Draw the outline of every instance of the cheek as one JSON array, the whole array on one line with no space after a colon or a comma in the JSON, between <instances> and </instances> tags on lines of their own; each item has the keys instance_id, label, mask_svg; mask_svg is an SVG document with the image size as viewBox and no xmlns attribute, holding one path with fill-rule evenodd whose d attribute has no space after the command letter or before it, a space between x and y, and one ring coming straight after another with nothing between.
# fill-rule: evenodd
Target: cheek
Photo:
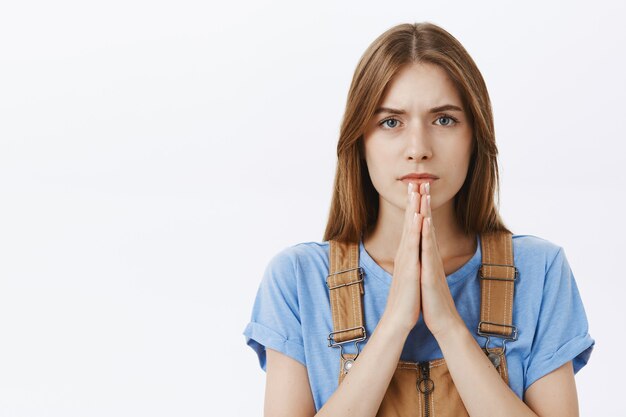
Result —
<instances>
[{"instance_id":1,"label":"cheek","mask_svg":"<svg viewBox=\"0 0 626 417\"><path fill-rule=\"evenodd\" d=\"M466 178L469 166L471 147L471 142L461 143L457 142L455 146L445 149L441 149L440 155L446 155L444 159L448 161L442 165L448 168L444 170L445 177L444 181L441 185L443 190L448 190L444 194L451 193L445 197L450 198L458 192L462 186Z\"/></svg>"},{"instance_id":2,"label":"cheek","mask_svg":"<svg viewBox=\"0 0 626 417\"><path fill-rule=\"evenodd\" d=\"M393 165L391 161L391 157L385 154L384 150L369 146L366 147L365 160L371 181L378 193L381 194L393 178L394 173L392 169Z\"/></svg>"},{"instance_id":3,"label":"cheek","mask_svg":"<svg viewBox=\"0 0 626 417\"><path fill-rule=\"evenodd\" d=\"M383 175L380 168L380 164L378 160L370 158L371 157L366 157L366 162L369 174L370 180L376 190L380 193L381 185L381 179Z\"/></svg>"},{"instance_id":4,"label":"cheek","mask_svg":"<svg viewBox=\"0 0 626 417\"><path fill-rule=\"evenodd\" d=\"M455 168L461 168L469 166L469 161L471 156L473 143L470 136L459 140L452 146L448 149L448 154L454 162Z\"/></svg>"},{"instance_id":5,"label":"cheek","mask_svg":"<svg viewBox=\"0 0 626 417\"><path fill-rule=\"evenodd\" d=\"M468 173L471 154L471 142L464 148L459 149L459 153L455 159L456 163L454 164L456 165L454 170L455 174L455 187L460 189L465 181Z\"/></svg>"}]
</instances>

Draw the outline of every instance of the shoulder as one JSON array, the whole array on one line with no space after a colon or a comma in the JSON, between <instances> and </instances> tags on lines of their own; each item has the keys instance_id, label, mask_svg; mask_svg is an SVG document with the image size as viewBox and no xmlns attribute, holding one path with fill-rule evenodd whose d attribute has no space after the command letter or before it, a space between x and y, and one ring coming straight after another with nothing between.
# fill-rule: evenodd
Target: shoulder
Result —
<instances>
[{"instance_id":1,"label":"shoulder","mask_svg":"<svg viewBox=\"0 0 626 417\"><path fill-rule=\"evenodd\" d=\"M328 268L328 262L329 242L325 241L321 242L309 241L298 243L285 247L274 255L270 260L267 265L264 276L264 280L272 280L279 284L287 286L291 286L297 283L300 278L315 271L322 271Z\"/></svg>"},{"instance_id":2,"label":"shoulder","mask_svg":"<svg viewBox=\"0 0 626 417\"><path fill-rule=\"evenodd\" d=\"M538 236L526 234L515 234L512 236L514 257L516 261L523 264L530 263L537 265L543 265L547 269L558 257L563 255L563 247L556 243Z\"/></svg>"},{"instance_id":3,"label":"shoulder","mask_svg":"<svg viewBox=\"0 0 626 417\"><path fill-rule=\"evenodd\" d=\"M286 247L275 254L270 260L269 265L295 268L299 266L298 264L309 263L322 262L328 257L329 245L328 241L320 242L309 241L294 244Z\"/></svg>"},{"instance_id":4,"label":"shoulder","mask_svg":"<svg viewBox=\"0 0 626 417\"><path fill-rule=\"evenodd\" d=\"M563 246L549 240L539 237L531 235L514 235L513 238L514 255L515 263L521 275L525 276L524 282L533 286L537 286L537 291L564 291L576 283L572 284L575 279L568 260Z\"/></svg>"}]
</instances>

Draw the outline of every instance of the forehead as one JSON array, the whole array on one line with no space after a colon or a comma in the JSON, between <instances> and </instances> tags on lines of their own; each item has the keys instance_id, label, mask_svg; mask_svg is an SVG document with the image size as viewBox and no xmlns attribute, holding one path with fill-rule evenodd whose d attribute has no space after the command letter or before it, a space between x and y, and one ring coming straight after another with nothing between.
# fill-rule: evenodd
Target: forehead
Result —
<instances>
[{"instance_id":1,"label":"forehead","mask_svg":"<svg viewBox=\"0 0 626 417\"><path fill-rule=\"evenodd\" d=\"M429 63L412 63L404 66L395 74L385 88L380 104L384 106L401 108L411 111L424 111L444 103L455 104L461 107L461 98L452 81L444 70L437 65Z\"/></svg>"}]
</instances>

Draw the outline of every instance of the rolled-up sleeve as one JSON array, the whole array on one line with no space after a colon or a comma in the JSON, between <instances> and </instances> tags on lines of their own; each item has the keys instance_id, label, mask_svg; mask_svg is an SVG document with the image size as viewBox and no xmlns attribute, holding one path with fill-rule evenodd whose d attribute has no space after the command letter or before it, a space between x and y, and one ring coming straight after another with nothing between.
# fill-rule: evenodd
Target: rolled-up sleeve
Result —
<instances>
[{"instance_id":1,"label":"rolled-up sleeve","mask_svg":"<svg viewBox=\"0 0 626 417\"><path fill-rule=\"evenodd\" d=\"M534 382L572 360L575 373L587 364L595 343L588 332L588 323L583 303L574 276L564 252L560 247L553 260L547 268L540 311L529 360L525 373L524 391Z\"/></svg>"},{"instance_id":2,"label":"rolled-up sleeve","mask_svg":"<svg viewBox=\"0 0 626 417\"><path fill-rule=\"evenodd\" d=\"M306 366L297 293L297 283L298 265L295 253L291 248L287 248L276 255L271 259L264 272L255 300L250 321L243 332L246 342L257 354L261 368L266 371L266 347L280 352L296 360Z\"/></svg>"}]
</instances>

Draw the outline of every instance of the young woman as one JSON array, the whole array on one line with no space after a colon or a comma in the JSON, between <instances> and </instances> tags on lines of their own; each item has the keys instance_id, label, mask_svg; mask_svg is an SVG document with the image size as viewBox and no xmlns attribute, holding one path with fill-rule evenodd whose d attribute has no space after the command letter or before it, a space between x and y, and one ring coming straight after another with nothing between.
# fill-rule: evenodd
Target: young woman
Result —
<instances>
[{"instance_id":1,"label":"young woman","mask_svg":"<svg viewBox=\"0 0 626 417\"><path fill-rule=\"evenodd\" d=\"M301 243L282 250L269 263L260 286L250 321L243 333L267 374L265 416L373 416L377 415L564 416L579 415L574 374L587 363L593 347L582 302L563 248L537 236L513 234L504 226L493 200L498 186L497 153L491 107L486 85L472 58L452 35L432 23L398 25L383 33L365 52L353 76L337 149L338 161L329 219L323 241ZM362 337L337 349L332 340L340 307L329 294L343 285L329 284L331 241L352 243L363 272L352 296L354 314L364 319ZM512 312L505 336L487 339L476 330L486 323L482 314L491 301L491 283L506 282L513 294L498 307ZM489 232L503 237L503 250L514 258L503 267L518 270L506 278L484 278L478 270L494 249ZM507 342L506 347L494 361L488 350ZM438 369L446 369L435 378Z\"/></svg>"}]
</instances>

